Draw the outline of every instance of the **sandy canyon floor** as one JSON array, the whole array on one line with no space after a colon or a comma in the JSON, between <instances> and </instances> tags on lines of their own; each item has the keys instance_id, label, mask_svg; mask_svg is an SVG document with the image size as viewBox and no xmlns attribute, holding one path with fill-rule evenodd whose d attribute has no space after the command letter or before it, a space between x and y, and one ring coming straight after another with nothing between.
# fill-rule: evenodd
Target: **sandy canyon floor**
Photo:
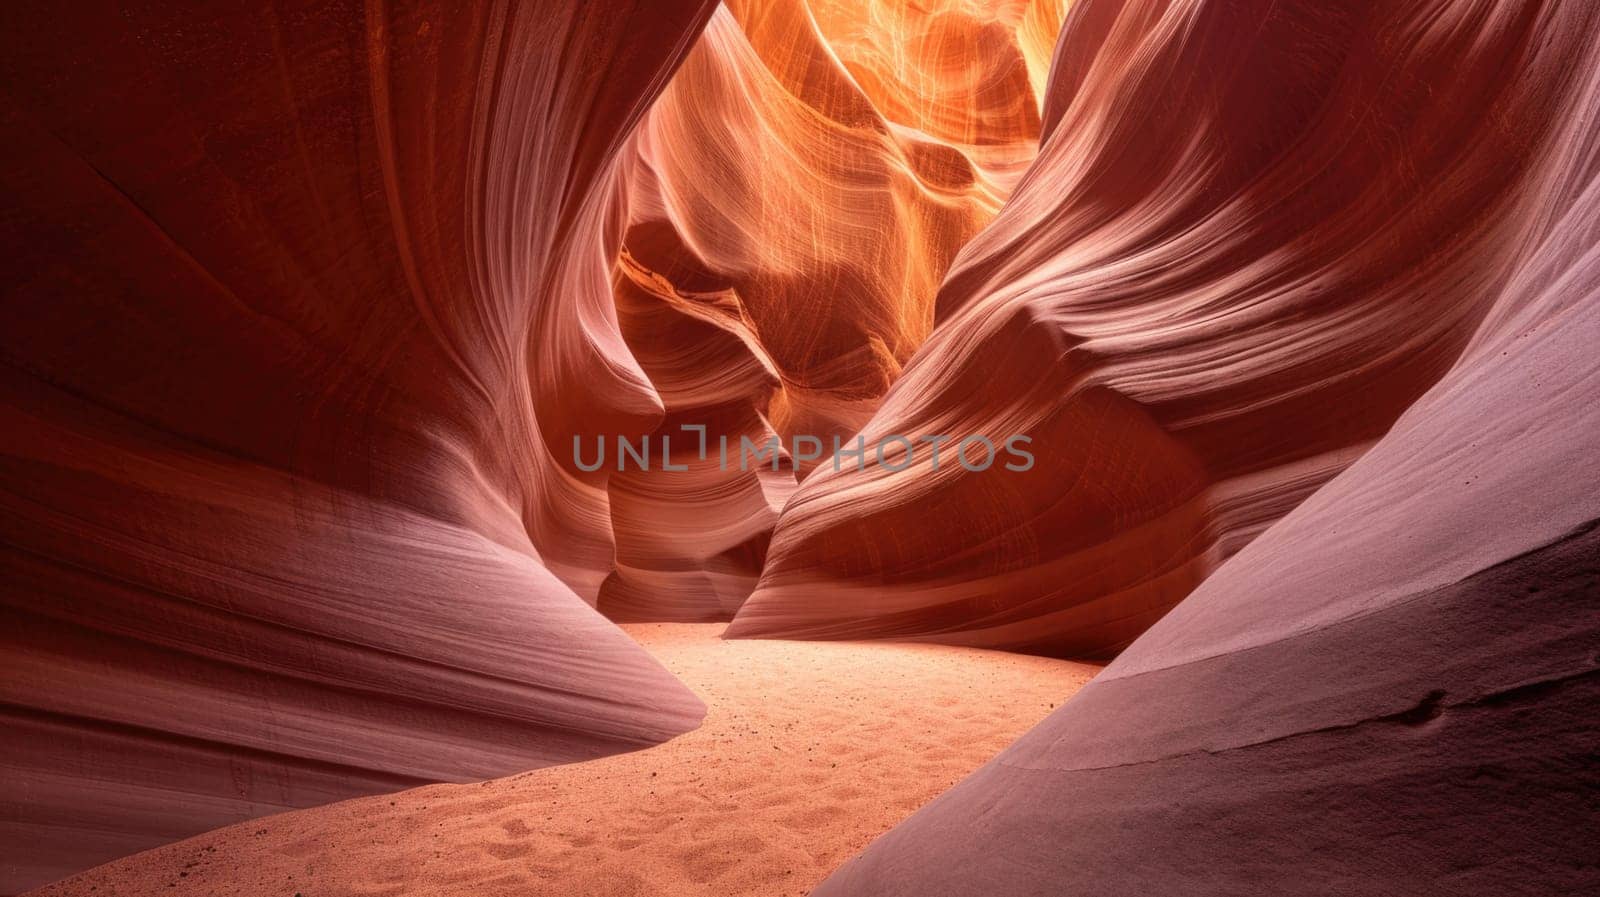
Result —
<instances>
[{"instance_id":1,"label":"sandy canyon floor","mask_svg":"<svg viewBox=\"0 0 1600 897\"><path fill-rule=\"evenodd\" d=\"M1099 667L974 649L898 644L720 640L721 624L643 624L623 627L704 700L709 709L702 728L651 749L469 785L437 785L249 821L108 864L35 892L50 895L236 895L240 897L373 897L377 895L804 895L845 859L1006 746L1087 682Z\"/></svg>"}]
</instances>

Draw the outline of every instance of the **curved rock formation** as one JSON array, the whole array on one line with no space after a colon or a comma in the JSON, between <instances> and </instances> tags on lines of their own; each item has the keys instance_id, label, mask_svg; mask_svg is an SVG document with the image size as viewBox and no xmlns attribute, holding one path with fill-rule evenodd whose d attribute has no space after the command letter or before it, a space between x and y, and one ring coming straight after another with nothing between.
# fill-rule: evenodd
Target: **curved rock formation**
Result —
<instances>
[{"instance_id":1,"label":"curved rock formation","mask_svg":"<svg viewBox=\"0 0 1600 897\"><path fill-rule=\"evenodd\" d=\"M737 335L709 309L738 302L728 293L687 297L623 255L617 287L617 307L623 335L668 411L657 431L627 445L649 449L649 469L644 469L613 442L604 461L620 468L608 481L609 508L616 541L615 569L601 586L597 608L612 620L727 621L749 594L764 562L767 541L780 509L797 484L793 462L780 450L774 466L758 460L747 470L737 466L743 439L759 447L776 437L762 411L780 381L747 333ZM726 463L723 440L730 440L734 461ZM601 451L602 436L585 453ZM595 463L593 454L585 454L585 464Z\"/></svg>"},{"instance_id":2,"label":"curved rock formation","mask_svg":"<svg viewBox=\"0 0 1600 897\"><path fill-rule=\"evenodd\" d=\"M1520 21L1519 62L1505 70L1553 80L1540 105L1556 122L1530 150L1518 201L1507 208L1502 233L1514 264L1459 360L1368 453L1234 557L1135 643L1074 699L1001 756L874 844L821 887L817 895L1073 895L1371 893L1420 895L1585 894L1600 891L1591 838L1600 812L1600 767L1595 766L1595 721L1600 705L1600 478L1593 463L1600 450L1600 215L1600 19L1586 5L1493 6ZM1395 45L1422 46L1426 37L1468 30L1485 46L1500 35L1473 4L1455 3L1424 30L1384 31Z\"/></svg>"},{"instance_id":3,"label":"curved rock formation","mask_svg":"<svg viewBox=\"0 0 1600 897\"><path fill-rule=\"evenodd\" d=\"M619 150L711 12L703 1L571 4L281 4L205 12L139 6L67 17L51 4L7 4L0 67L9 276L0 316L0 786L0 838L6 845L0 889L9 892L115 856L249 816L430 780L477 778L648 745L695 726L700 702L546 568L593 594L611 559L604 481L572 467L570 440L575 431L649 432L662 406L623 343L612 306L611 267L620 236Z\"/></svg>"},{"instance_id":4,"label":"curved rock formation","mask_svg":"<svg viewBox=\"0 0 1600 897\"><path fill-rule=\"evenodd\" d=\"M628 223L619 269L618 296L629 344L660 392L669 414L652 438L658 451L665 437L679 451L696 438L679 425L705 425L709 441L811 436L823 452L864 423L932 326L934 294L957 250L991 219L1035 151L1040 115L1033 78L1045 65L1061 9L1049 2L999 4L987 13L955 1L908 7L901 3L762 0L721 9L638 131L627 185ZM680 461L695 470L634 472L611 479L610 496L618 566L601 591L599 608L614 619L728 619L753 587L778 510L793 487L792 475L718 470L695 452ZM816 455L802 449L794 460L803 474L818 464Z\"/></svg>"},{"instance_id":5,"label":"curved rock formation","mask_svg":"<svg viewBox=\"0 0 1600 897\"><path fill-rule=\"evenodd\" d=\"M424 782L480 778L649 745L697 725L701 704L587 603L618 619L733 619L732 636L920 639L1065 655L1123 654L1094 685L1004 755L845 867L823 893L1584 893L1600 889L1587 840L1596 817L1600 564L1600 361L1600 12L1580 2L1444 0L1428 4L1307 0L1082 0L1052 52L1063 0L729 0L551 0L355 5L289 1L200 12L132 5L69 17L39 2L0 7L6 270L0 346L0 844L0 890L18 889L120 854L260 814ZM1031 436L1033 469L975 471L920 451L907 469L842 470L796 450L762 470L725 469L683 426L715 442L810 436ZM650 472L580 461L585 440L649 443Z\"/></svg>"},{"instance_id":6,"label":"curved rock formation","mask_svg":"<svg viewBox=\"0 0 1600 897\"><path fill-rule=\"evenodd\" d=\"M1180 2L1157 4L1088 1L1069 15L1046 101L1044 147L998 219L965 248L936 299L941 323L862 432L869 444L886 435L1032 436L1033 470L970 472L923 449L908 469L820 470L802 485L781 517L759 585L730 628L730 636L919 639L1072 656L1110 655L1128 644L1238 549L1358 456L1455 361L1505 282L1543 184L1531 163L1550 151L1574 40L1540 3L1452 4L1440 11L1362 4Z\"/></svg>"},{"instance_id":7,"label":"curved rock formation","mask_svg":"<svg viewBox=\"0 0 1600 897\"><path fill-rule=\"evenodd\" d=\"M958 2L907 11L899 3L735 2L714 16L703 37L648 116L637 137L625 243L634 281L689 298L700 295L704 313L753 343L782 380L769 412L780 433L853 433L929 332L934 294L958 248L987 224L1036 150L1039 117L1028 65L1040 55L1026 25L1049 17L1048 4L1012 4L984 19L963 11Z\"/></svg>"}]
</instances>

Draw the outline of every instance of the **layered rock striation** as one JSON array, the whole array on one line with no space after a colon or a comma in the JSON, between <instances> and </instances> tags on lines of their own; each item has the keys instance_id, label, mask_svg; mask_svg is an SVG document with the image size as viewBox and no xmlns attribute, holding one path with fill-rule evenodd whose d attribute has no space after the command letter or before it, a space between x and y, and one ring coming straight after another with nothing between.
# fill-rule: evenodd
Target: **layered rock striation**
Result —
<instances>
[{"instance_id":1,"label":"layered rock striation","mask_svg":"<svg viewBox=\"0 0 1600 897\"><path fill-rule=\"evenodd\" d=\"M754 587L777 516L795 483L865 422L933 326L935 292L960 247L989 223L1036 151L1040 120L1038 92L1062 10L1045 0L1007 4L859 2L732 2L718 12L635 136L627 175L628 221L618 265L617 295L628 343L669 412L652 438L658 457L664 441L689 471L636 470L611 478L609 498L618 559L597 606L613 619L729 619ZM712 445L779 438L791 455L777 470L730 469L686 449L699 440L700 426Z\"/></svg>"},{"instance_id":2,"label":"layered rock striation","mask_svg":"<svg viewBox=\"0 0 1600 897\"><path fill-rule=\"evenodd\" d=\"M729 630L738 637L920 639L1068 656L1109 656L1122 649L1244 545L1356 458L1458 360L1510 282L1536 219L1548 213L1545 159L1561 150L1587 14L1530 3L1404 8L1381 4L1089 2L1074 6L1061 38L1045 103L1043 147L998 218L963 249L935 299L939 323L861 433L872 444L887 436L1032 437L1033 468L974 472L921 448L906 468L821 469L803 482L780 518L760 581Z\"/></svg>"},{"instance_id":3,"label":"layered rock striation","mask_svg":"<svg viewBox=\"0 0 1600 897\"><path fill-rule=\"evenodd\" d=\"M1502 70L1541 88L1535 108L1550 120L1538 130L1518 126L1530 152L1515 175L1521 185L1496 224L1507 266L1454 363L1360 459L1244 548L1118 657L1092 684L998 758L887 834L823 885L818 895L1220 894L1587 894L1600 888L1590 837L1600 809L1594 721L1600 697L1600 480L1591 461L1600 451L1600 358L1592 350L1600 332L1600 143L1592 124L1600 112L1600 23L1588 6L1451 4L1424 20L1395 8L1370 20L1387 47L1425 48L1435 39L1470 34L1479 49L1507 40L1518 61ZM1471 82L1471 66L1461 66L1449 80Z\"/></svg>"},{"instance_id":4,"label":"layered rock striation","mask_svg":"<svg viewBox=\"0 0 1600 897\"><path fill-rule=\"evenodd\" d=\"M12 892L131 851L260 814L428 781L473 779L651 745L697 725L702 704L589 605L612 558L604 479L570 463L571 434L596 428L639 434L657 426L663 405L622 341L610 278L622 231L619 160L631 133L712 12L704 2L387 5L291 3L201 10L144 5L65 16L51 4L9 4L1 15L0 112L6 122L3 235L10 259L0 321L0 746L0 891Z\"/></svg>"}]
</instances>

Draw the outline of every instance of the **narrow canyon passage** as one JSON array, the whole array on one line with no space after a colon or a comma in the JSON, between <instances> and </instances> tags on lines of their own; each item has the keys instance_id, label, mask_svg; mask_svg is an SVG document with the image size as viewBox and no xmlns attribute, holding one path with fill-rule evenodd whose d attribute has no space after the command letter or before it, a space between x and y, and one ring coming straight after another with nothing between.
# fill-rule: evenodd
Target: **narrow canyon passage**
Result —
<instances>
[{"instance_id":1,"label":"narrow canyon passage","mask_svg":"<svg viewBox=\"0 0 1600 897\"><path fill-rule=\"evenodd\" d=\"M11 248L0 285L0 896L458 897L810 895L814 897L1596 897L1600 823L1600 13L1583 0L558 0L74 4L0 2L0 244Z\"/></svg>"},{"instance_id":2,"label":"narrow canyon passage","mask_svg":"<svg viewBox=\"0 0 1600 897\"><path fill-rule=\"evenodd\" d=\"M841 862L993 756L1089 681L1098 666L976 649L926 645L720 640L721 624L632 624L624 629L707 704L703 726L663 745L594 761L564 765L476 784L431 786L248 821L108 864L35 892L39 895L167 894L224 897L387 895L699 895L805 895Z\"/></svg>"}]
</instances>

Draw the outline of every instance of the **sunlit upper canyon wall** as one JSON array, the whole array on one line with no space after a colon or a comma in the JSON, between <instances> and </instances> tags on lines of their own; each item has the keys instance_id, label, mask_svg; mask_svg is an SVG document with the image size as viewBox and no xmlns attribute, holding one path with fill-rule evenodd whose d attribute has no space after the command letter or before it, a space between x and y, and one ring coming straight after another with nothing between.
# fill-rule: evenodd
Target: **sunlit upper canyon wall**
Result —
<instances>
[{"instance_id":1,"label":"sunlit upper canyon wall","mask_svg":"<svg viewBox=\"0 0 1600 897\"><path fill-rule=\"evenodd\" d=\"M729 620L754 586L778 512L795 487L794 467L807 474L819 462L801 457L778 472L730 471L699 453L693 425L712 441L814 438L827 448L859 429L932 329L936 291L958 250L991 220L1037 150L1042 82L1063 10L1046 0L1016 3L753 0L723 6L634 136L625 189L628 219L618 264L617 301L623 335L667 409L653 444L689 472L631 469L610 478L608 498L616 546L615 569L599 591L598 607L618 620Z\"/></svg>"},{"instance_id":2,"label":"sunlit upper canyon wall","mask_svg":"<svg viewBox=\"0 0 1600 897\"><path fill-rule=\"evenodd\" d=\"M1594 808L1600 423L1599 9L1541 0L1108 0L1009 2L538 0L502 3L133 5L73 15L33 1L0 6L6 265L0 348L0 892L18 891L117 856L253 816L433 781L472 780L653 745L697 726L702 704L610 620L726 620L734 637L930 640L1063 656L1121 656L1091 685L1008 751L843 867L822 894L1586 893L1600 889L1587 844ZM776 471L727 469L699 458L685 424L717 437L1032 435L1032 470L851 466L787 457ZM687 470L583 469L574 443L652 438Z\"/></svg>"}]
</instances>

